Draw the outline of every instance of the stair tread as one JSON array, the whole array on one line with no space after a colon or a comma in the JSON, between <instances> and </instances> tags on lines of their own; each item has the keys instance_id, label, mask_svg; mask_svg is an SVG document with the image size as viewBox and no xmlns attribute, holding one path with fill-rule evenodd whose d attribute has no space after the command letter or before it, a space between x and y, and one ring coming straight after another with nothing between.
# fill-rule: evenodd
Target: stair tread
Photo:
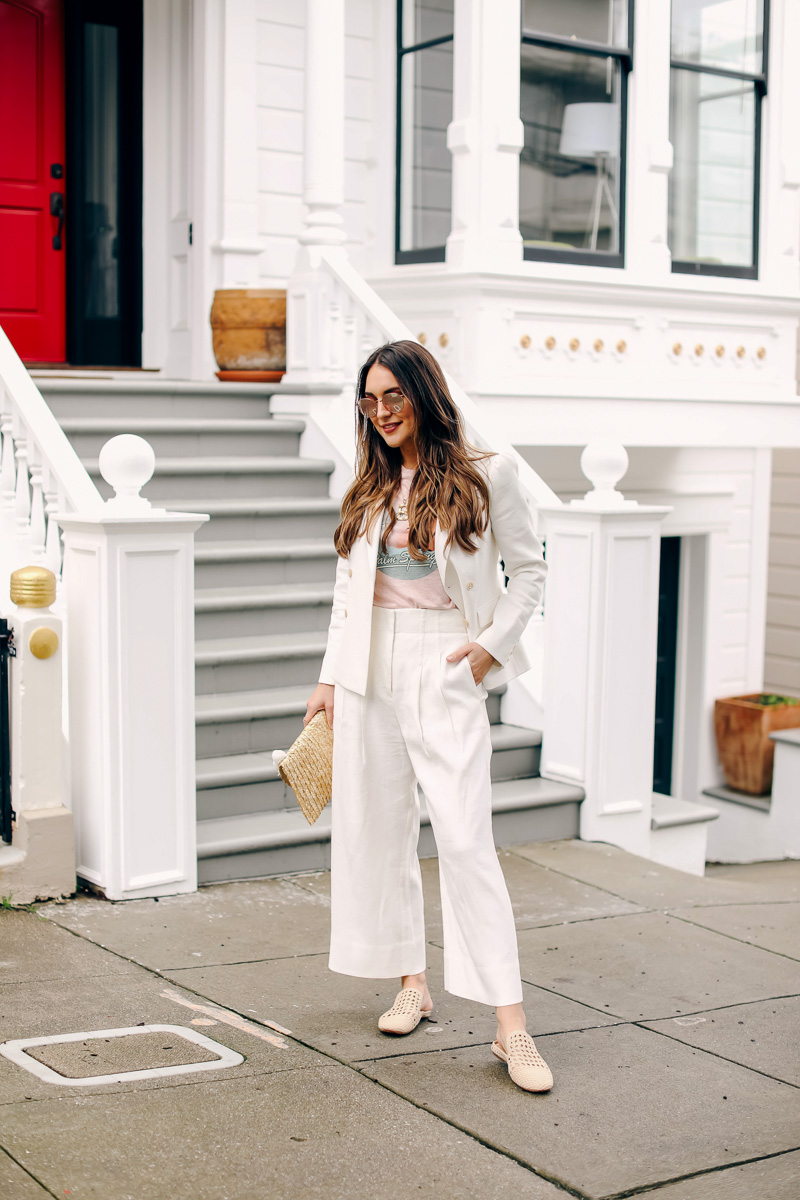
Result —
<instances>
[{"instance_id":1,"label":"stair tread","mask_svg":"<svg viewBox=\"0 0 800 1200\"><path fill-rule=\"evenodd\" d=\"M221 662L257 661L261 659L285 658L290 656L323 652L327 643L327 631L306 631L294 633L263 634L235 637L202 639L195 644L195 664L206 665Z\"/></svg>"},{"instance_id":2,"label":"stair tread","mask_svg":"<svg viewBox=\"0 0 800 1200\"><path fill-rule=\"evenodd\" d=\"M197 821L198 857L204 858L287 844L328 840L330 836L330 806L327 806L312 827L299 809L295 808ZM582 788L536 777L524 780L499 781L492 784L492 808L495 813L529 807L542 807L565 803L574 803L583 799L584 794ZM421 823L428 824L427 812L422 811Z\"/></svg>"},{"instance_id":3,"label":"stair tread","mask_svg":"<svg viewBox=\"0 0 800 1200\"><path fill-rule=\"evenodd\" d=\"M155 476L166 475L272 474L300 473L305 474L332 473L335 468L333 460L281 455L261 456L229 455L225 456L204 456L184 457L162 456L156 459ZM81 460L90 477L100 475L99 458L86 458Z\"/></svg>"},{"instance_id":4,"label":"stair tread","mask_svg":"<svg viewBox=\"0 0 800 1200\"><path fill-rule=\"evenodd\" d=\"M653 792L651 814L651 829L667 828L711 821L719 817L719 810L709 805L704 805L676 797Z\"/></svg>"},{"instance_id":5,"label":"stair tread","mask_svg":"<svg viewBox=\"0 0 800 1200\"><path fill-rule=\"evenodd\" d=\"M211 611L230 608L234 610L270 606L284 607L289 604L316 603L322 604L332 601L334 586L333 582L311 581L297 584L283 583L195 589L195 611Z\"/></svg>"},{"instance_id":6,"label":"stair tread","mask_svg":"<svg viewBox=\"0 0 800 1200\"><path fill-rule=\"evenodd\" d=\"M267 416L256 418L189 418L133 416L120 417L110 416L104 418L94 416L62 418L60 424L66 433L90 433L116 429L126 432L138 432L145 430L161 433L244 432L262 432L276 430L289 433L303 433L306 423L301 419L278 416Z\"/></svg>"},{"instance_id":7,"label":"stair tread","mask_svg":"<svg viewBox=\"0 0 800 1200\"><path fill-rule=\"evenodd\" d=\"M260 515L264 514L279 515L302 513L318 514L339 513L341 508L341 502L338 498L324 497L252 497L225 499L210 498L203 502L203 510L211 516L220 515ZM190 499L169 499L167 511L194 511L191 506L198 504L196 498Z\"/></svg>"},{"instance_id":8,"label":"stair tread","mask_svg":"<svg viewBox=\"0 0 800 1200\"><path fill-rule=\"evenodd\" d=\"M272 761L271 751L261 751L204 758L197 761L196 768L197 787L201 789L229 786L242 783L259 782L278 778L279 773ZM490 726L493 752L521 746L529 747L541 743L541 732L497 723ZM528 783L533 777L528 777L522 780L499 781L492 786L499 787L499 782ZM519 733L527 734L527 740L515 739ZM509 730L513 733L515 740L509 738Z\"/></svg>"},{"instance_id":9,"label":"stair tread","mask_svg":"<svg viewBox=\"0 0 800 1200\"><path fill-rule=\"evenodd\" d=\"M251 397L256 400L267 398L277 393L299 395L339 394L341 385L321 383L308 384L202 381L162 378L133 379L114 377L111 370L107 376L71 378L57 377L34 371L32 375L36 380L39 390L46 394L85 395L113 393L117 395L166 395L188 397Z\"/></svg>"},{"instance_id":10,"label":"stair tread","mask_svg":"<svg viewBox=\"0 0 800 1200\"><path fill-rule=\"evenodd\" d=\"M246 560L295 559L322 556L336 558L336 551L331 537L323 539L266 540L262 541L246 540L235 540L219 542L202 542L196 544L194 556L196 562L207 563Z\"/></svg>"}]
</instances>

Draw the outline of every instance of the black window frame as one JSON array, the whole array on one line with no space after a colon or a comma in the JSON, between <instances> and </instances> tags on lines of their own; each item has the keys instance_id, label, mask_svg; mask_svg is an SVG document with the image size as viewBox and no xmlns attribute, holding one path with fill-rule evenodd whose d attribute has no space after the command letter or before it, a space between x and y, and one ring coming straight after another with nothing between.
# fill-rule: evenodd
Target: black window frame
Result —
<instances>
[{"instance_id":1,"label":"black window frame","mask_svg":"<svg viewBox=\"0 0 800 1200\"><path fill-rule=\"evenodd\" d=\"M755 73L741 72L726 68L718 68L677 58L670 56L670 105L672 101L672 80L675 71L686 70L701 74L712 75L754 83L754 151L753 174L753 210L752 233L753 261L751 266L739 266L724 264L699 263L672 258L671 273L716 277L750 279L755 280L759 278L762 127L762 105L768 89L769 31L770 0L763 0L762 55L761 72ZM670 23L670 38L672 38L672 27Z\"/></svg>"},{"instance_id":2,"label":"black window frame","mask_svg":"<svg viewBox=\"0 0 800 1200\"><path fill-rule=\"evenodd\" d=\"M628 108L628 79L633 67L634 23L634 0L627 0L627 45L618 47L581 39L576 39L530 31L525 28L524 2L521 17L521 45L530 44L575 54L616 59L620 67L620 130L618 240L619 248L616 252L588 251L584 249L564 250L524 247L523 253L525 261L539 261L625 269Z\"/></svg>"},{"instance_id":3,"label":"black window frame","mask_svg":"<svg viewBox=\"0 0 800 1200\"><path fill-rule=\"evenodd\" d=\"M444 44L454 42L454 33L427 40L407 46L403 45L403 0L397 0L396 54L396 124L395 185L395 265L444 262L446 251L445 246L406 250L400 249L401 223L401 172L402 150L402 60L406 55L435 47Z\"/></svg>"}]
</instances>

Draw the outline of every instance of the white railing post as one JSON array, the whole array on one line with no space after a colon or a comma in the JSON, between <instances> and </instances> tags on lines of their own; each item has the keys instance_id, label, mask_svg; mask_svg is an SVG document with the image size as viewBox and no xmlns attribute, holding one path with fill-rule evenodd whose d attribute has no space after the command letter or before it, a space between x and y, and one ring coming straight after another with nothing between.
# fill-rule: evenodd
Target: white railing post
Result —
<instances>
[{"instance_id":1,"label":"white railing post","mask_svg":"<svg viewBox=\"0 0 800 1200\"><path fill-rule=\"evenodd\" d=\"M72 814L67 803L62 755L62 622L50 609L56 598L56 576L44 567L35 565L16 570L11 577L11 607L3 606L14 634L15 656L10 659L11 796L16 819L11 847L0 847L0 893L10 896L14 905L72 894L76 887Z\"/></svg>"},{"instance_id":2,"label":"white railing post","mask_svg":"<svg viewBox=\"0 0 800 1200\"><path fill-rule=\"evenodd\" d=\"M70 751L77 874L111 899L174 894L196 889L196 852L193 538L208 516L155 510L138 492L154 472L155 456L147 441L123 434L107 443L100 454L100 471L116 495L98 510L57 515L64 537L64 586L70 679L69 696Z\"/></svg>"},{"instance_id":3,"label":"white railing post","mask_svg":"<svg viewBox=\"0 0 800 1200\"><path fill-rule=\"evenodd\" d=\"M587 795L581 806L580 838L608 842L643 856L649 857L652 795L660 527L669 507L639 505L625 499L615 486L628 467L627 453L618 443L598 442L585 447L580 467L594 485L583 500L541 510L549 566L545 604L543 749L541 772L546 777L583 786Z\"/></svg>"}]
</instances>

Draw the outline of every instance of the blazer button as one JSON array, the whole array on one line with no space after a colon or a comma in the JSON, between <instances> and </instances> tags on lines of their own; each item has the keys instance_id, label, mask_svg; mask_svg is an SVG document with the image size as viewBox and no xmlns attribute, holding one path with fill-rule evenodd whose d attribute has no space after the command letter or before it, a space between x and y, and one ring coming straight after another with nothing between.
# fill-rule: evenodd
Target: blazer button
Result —
<instances>
[{"instance_id":1,"label":"blazer button","mask_svg":"<svg viewBox=\"0 0 800 1200\"><path fill-rule=\"evenodd\" d=\"M344 615L346 617L348 616L347 611L345 608Z\"/></svg>"},{"instance_id":2,"label":"blazer button","mask_svg":"<svg viewBox=\"0 0 800 1200\"><path fill-rule=\"evenodd\" d=\"M351 578L352 576L352 569L349 569L348 572L348 574Z\"/></svg>"},{"instance_id":3,"label":"blazer button","mask_svg":"<svg viewBox=\"0 0 800 1200\"><path fill-rule=\"evenodd\" d=\"M466 586L468 590L473 588L474 585L472 581L468 581Z\"/></svg>"}]
</instances>

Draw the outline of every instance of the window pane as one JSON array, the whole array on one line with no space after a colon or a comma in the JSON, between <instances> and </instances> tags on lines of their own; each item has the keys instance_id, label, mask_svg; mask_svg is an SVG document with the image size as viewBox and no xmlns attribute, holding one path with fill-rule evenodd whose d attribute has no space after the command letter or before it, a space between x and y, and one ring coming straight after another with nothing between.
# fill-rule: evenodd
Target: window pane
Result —
<instances>
[{"instance_id":1,"label":"window pane","mask_svg":"<svg viewBox=\"0 0 800 1200\"><path fill-rule=\"evenodd\" d=\"M544 249L578 249L608 252L619 251L620 69L617 60L564 52L523 44L521 67L521 113L525 137L520 166L520 227L525 246Z\"/></svg>"},{"instance_id":2,"label":"window pane","mask_svg":"<svg viewBox=\"0 0 800 1200\"><path fill-rule=\"evenodd\" d=\"M672 0L672 56L683 61L759 74L763 69L762 52L763 28L763 0Z\"/></svg>"},{"instance_id":3,"label":"window pane","mask_svg":"<svg viewBox=\"0 0 800 1200\"><path fill-rule=\"evenodd\" d=\"M574 38L620 47L628 45L627 15L628 7L627 0L524 0L523 19L524 32L549 34L561 37Z\"/></svg>"},{"instance_id":4,"label":"window pane","mask_svg":"<svg viewBox=\"0 0 800 1200\"><path fill-rule=\"evenodd\" d=\"M452 119L453 42L449 42L426 50L405 54L401 60L401 151L400 174L400 250L416 250L444 246L451 225L451 156L446 144L446 129Z\"/></svg>"},{"instance_id":5,"label":"window pane","mask_svg":"<svg viewBox=\"0 0 800 1200\"><path fill-rule=\"evenodd\" d=\"M693 71L676 69L672 70L670 136L676 157L670 178L669 245L675 260L734 266L752 266L754 257L753 228L755 138L755 85L724 77L707 75Z\"/></svg>"},{"instance_id":6,"label":"window pane","mask_svg":"<svg viewBox=\"0 0 800 1200\"><path fill-rule=\"evenodd\" d=\"M402 0L402 46L408 47L440 37L452 36L454 31L454 0Z\"/></svg>"},{"instance_id":7,"label":"window pane","mask_svg":"<svg viewBox=\"0 0 800 1200\"><path fill-rule=\"evenodd\" d=\"M84 54L85 58L83 128L84 164L84 200L83 229L84 262L80 265L86 280L86 318L115 317L119 316L119 279L117 249L118 225L118 88L117 27L86 22L84 29Z\"/></svg>"}]
</instances>

